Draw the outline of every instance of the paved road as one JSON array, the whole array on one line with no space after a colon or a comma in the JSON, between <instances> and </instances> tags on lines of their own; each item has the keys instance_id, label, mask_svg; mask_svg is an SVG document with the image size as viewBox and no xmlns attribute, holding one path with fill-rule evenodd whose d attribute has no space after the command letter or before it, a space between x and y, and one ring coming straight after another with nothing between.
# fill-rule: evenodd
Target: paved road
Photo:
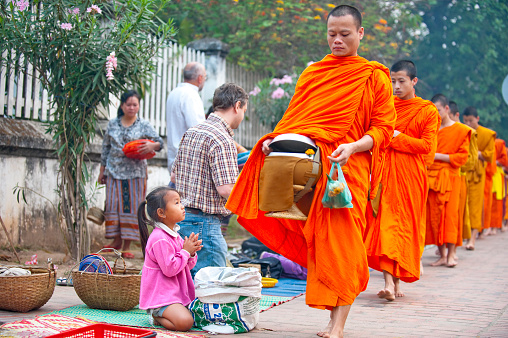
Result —
<instances>
[{"instance_id":1,"label":"paved road","mask_svg":"<svg viewBox=\"0 0 508 338\"><path fill-rule=\"evenodd\" d=\"M383 286L382 273L373 272L367 290L359 296L352 307L345 329L346 337L508 337L508 232L477 241L477 249L472 252L459 248L459 265L454 268L428 266L436 259L433 249L426 250L423 257L425 272L421 280L415 283L403 285L406 296L393 302L377 299L376 292ZM327 324L328 312L307 307L303 296L260 314L260 323L255 331L240 336L245 338L284 337L316 337L315 333ZM57 287L54 295L48 304L41 309L27 314L20 314L0 311L0 321L14 321L74 305L81 303L72 288Z\"/></svg>"}]
</instances>

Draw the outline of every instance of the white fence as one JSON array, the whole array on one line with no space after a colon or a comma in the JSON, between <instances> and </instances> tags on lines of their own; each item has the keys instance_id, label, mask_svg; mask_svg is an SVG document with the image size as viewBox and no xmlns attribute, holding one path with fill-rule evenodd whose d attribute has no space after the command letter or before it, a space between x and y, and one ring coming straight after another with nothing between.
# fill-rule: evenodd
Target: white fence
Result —
<instances>
[{"instance_id":1,"label":"white fence","mask_svg":"<svg viewBox=\"0 0 508 338\"><path fill-rule=\"evenodd\" d=\"M39 73L29 64L24 62L21 57L20 64L15 67L1 69L0 78L0 118L12 118L45 121L52 119L53 110L50 106L50 100L47 91L43 89L38 79ZM182 69L189 62L195 61L206 65L205 54L190 48L180 46L176 43L172 43L161 51L160 57L156 57L156 71L141 103L139 115L151 123L162 137L166 135L166 100L168 95L182 80ZM235 139L241 144L247 147L252 147L260 137L269 132L269 128L262 126L257 117L253 112L252 107L248 108L247 117L235 133ZM264 75L247 72L236 65L226 64L226 82L234 82L241 86L248 92L252 90L257 82L262 79ZM115 117L119 102L118 98L112 98L109 110L109 118ZM6 54L1 56L6 59Z\"/></svg>"}]
</instances>

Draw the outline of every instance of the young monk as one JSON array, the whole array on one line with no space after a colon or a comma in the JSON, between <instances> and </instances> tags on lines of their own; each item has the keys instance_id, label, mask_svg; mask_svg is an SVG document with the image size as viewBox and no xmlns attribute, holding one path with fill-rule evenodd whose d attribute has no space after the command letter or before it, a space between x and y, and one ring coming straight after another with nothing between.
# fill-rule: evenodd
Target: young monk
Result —
<instances>
[{"instance_id":1,"label":"young monk","mask_svg":"<svg viewBox=\"0 0 508 338\"><path fill-rule=\"evenodd\" d=\"M369 267L383 272L386 286L377 293L378 297L391 301L404 296L400 286L400 280L410 283L420 279L420 258L423 252L425 231L425 208L428 190L425 157L435 152L441 118L434 104L415 95L415 86L418 81L415 64L408 60L400 60L391 67L391 75L397 119L393 138L385 158L385 166L381 181L381 190L377 214L375 217L371 206L367 208L367 230L365 234L365 245Z\"/></svg>"},{"instance_id":2,"label":"young monk","mask_svg":"<svg viewBox=\"0 0 508 338\"><path fill-rule=\"evenodd\" d=\"M491 235L496 235L498 230L502 228L503 216L503 202L506 195L505 186L505 181L504 168L508 167L508 157L506 151L506 145L504 140L498 138L495 140L496 160L496 171L492 178L492 202L490 232Z\"/></svg>"},{"instance_id":3,"label":"young monk","mask_svg":"<svg viewBox=\"0 0 508 338\"><path fill-rule=\"evenodd\" d=\"M485 183L486 169L487 163L491 162L493 158L495 150L495 142L496 132L479 125L480 118L475 107L470 106L465 109L463 113L463 119L465 124L476 130L477 134L478 148L478 160L474 169L468 172L468 198L469 213L472 231L471 236L466 245L467 250L475 250L475 240L482 228Z\"/></svg>"},{"instance_id":4,"label":"young monk","mask_svg":"<svg viewBox=\"0 0 508 338\"><path fill-rule=\"evenodd\" d=\"M228 200L226 207L239 216L238 220L246 229L271 249L308 269L306 303L311 307L330 310L330 322L327 328L318 334L324 337L343 337L343 330L351 305L360 292L366 289L369 277L367 260L362 235L366 225L365 214L370 177L372 199L377 191L383 167L383 153L392 138L396 119L388 68L376 62L370 62L356 54L365 29L361 26L361 13L354 7L342 5L336 7L329 13L327 23L327 38L331 53L322 60L311 65L302 73L296 86L295 93L285 114L272 133L264 136L255 146ZM266 217L259 209L258 197L260 172L266 155L270 153L270 143L275 136L286 133L294 133L306 136L315 141L322 155L322 175L315 185L314 194L307 221L298 221ZM325 174L331 169L331 160L340 164L352 195L353 208L325 209L321 203L326 187L327 179Z\"/></svg>"},{"instance_id":5,"label":"young monk","mask_svg":"<svg viewBox=\"0 0 508 338\"><path fill-rule=\"evenodd\" d=\"M437 147L433 164L428 168L429 186L429 193L427 201L427 211L425 245L434 244L439 246L440 258L430 265L435 266L445 265L452 268L458 264L454 257L459 228L459 212L460 186L461 179L459 175L460 167L466 163L468 155L472 129L450 119L449 112L448 100L443 94L437 94L432 99L438 110L442 120L438 136ZM445 252L448 247L448 253Z\"/></svg>"},{"instance_id":6,"label":"young monk","mask_svg":"<svg viewBox=\"0 0 508 338\"><path fill-rule=\"evenodd\" d=\"M464 240L469 240L471 237L471 225L469 215L469 210L467 202L468 198L467 180L467 173L475 168L475 166L478 159L478 155L477 135L475 130L471 128L472 131L467 162L460 169L461 184L459 204L459 228L455 250L454 259L458 261L458 257L456 251L457 246L461 246ZM449 104L450 111L449 115L451 119L457 123L460 123L460 113L457 105L454 101L450 101Z\"/></svg>"}]
</instances>

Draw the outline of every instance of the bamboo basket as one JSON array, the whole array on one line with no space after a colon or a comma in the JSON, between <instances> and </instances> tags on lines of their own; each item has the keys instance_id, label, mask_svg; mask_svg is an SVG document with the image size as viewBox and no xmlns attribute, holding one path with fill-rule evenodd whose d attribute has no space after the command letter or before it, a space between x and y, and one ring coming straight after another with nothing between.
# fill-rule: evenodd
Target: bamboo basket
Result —
<instances>
[{"instance_id":1,"label":"bamboo basket","mask_svg":"<svg viewBox=\"0 0 508 338\"><path fill-rule=\"evenodd\" d=\"M118 272L115 263L112 274L93 272L72 271L72 276L74 288L80 299L90 308L107 310L124 311L130 310L139 304L139 300L141 277L139 269L126 269L124 264L124 269Z\"/></svg>"},{"instance_id":2,"label":"bamboo basket","mask_svg":"<svg viewBox=\"0 0 508 338\"><path fill-rule=\"evenodd\" d=\"M41 307L46 304L53 294L55 288L56 278L56 271L45 268L35 267L23 267L22 268L30 270L32 274L28 276L6 276L0 277L0 309L18 312L27 312Z\"/></svg>"}]
</instances>

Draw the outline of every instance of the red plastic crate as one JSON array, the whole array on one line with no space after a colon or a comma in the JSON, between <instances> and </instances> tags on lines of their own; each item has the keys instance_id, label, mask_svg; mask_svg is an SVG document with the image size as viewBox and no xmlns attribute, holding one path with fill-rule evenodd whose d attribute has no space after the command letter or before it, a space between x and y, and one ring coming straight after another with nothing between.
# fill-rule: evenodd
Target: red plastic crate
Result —
<instances>
[{"instance_id":1,"label":"red plastic crate","mask_svg":"<svg viewBox=\"0 0 508 338\"><path fill-rule=\"evenodd\" d=\"M127 338L150 337L155 337L156 333L150 330L144 329L134 328L108 324L100 324L94 324L79 328L73 329L49 336L47 338L91 338L97 338L101 337L108 338Z\"/></svg>"}]
</instances>

